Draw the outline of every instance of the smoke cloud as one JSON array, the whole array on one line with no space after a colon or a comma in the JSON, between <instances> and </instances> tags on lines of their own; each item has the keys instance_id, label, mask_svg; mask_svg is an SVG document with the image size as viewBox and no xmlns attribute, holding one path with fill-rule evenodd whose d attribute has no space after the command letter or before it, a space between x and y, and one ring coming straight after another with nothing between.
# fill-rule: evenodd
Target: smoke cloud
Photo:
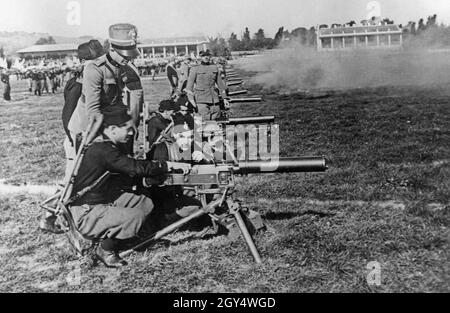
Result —
<instances>
[{"instance_id":1,"label":"smoke cloud","mask_svg":"<svg viewBox=\"0 0 450 313\"><path fill-rule=\"evenodd\" d=\"M318 52L313 48L293 43L281 49L267 50L264 54L237 60L237 66L247 71L257 72L251 82L259 84L267 89L276 90L282 93L287 93L320 89L342 89L365 88L384 86L418 86L450 83L450 49L436 49L432 50L424 48L407 49L400 51L372 50L364 50L324 52Z\"/></svg>"}]
</instances>

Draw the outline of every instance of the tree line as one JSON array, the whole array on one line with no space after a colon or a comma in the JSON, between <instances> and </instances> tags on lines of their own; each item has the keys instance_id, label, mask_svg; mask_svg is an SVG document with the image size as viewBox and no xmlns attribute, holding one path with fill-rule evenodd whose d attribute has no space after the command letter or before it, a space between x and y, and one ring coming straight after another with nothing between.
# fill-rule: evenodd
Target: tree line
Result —
<instances>
[{"instance_id":1,"label":"tree line","mask_svg":"<svg viewBox=\"0 0 450 313\"><path fill-rule=\"evenodd\" d=\"M227 40L221 37L209 38L209 47L213 54L219 56L227 56L233 51L246 51L268 49L272 49L278 46L282 41L297 42L305 46L316 46L317 31L316 27L304 28L306 27L299 27L290 31L280 27L273 38L266 36L264 31L261 27L256 33L252 34L247 26L240 37L240 38L233 32ZM428 16L426 23L423 18L417 22L409 22L406 26L399 25L403 30L406 39L413 44L428 46L450 46L450 27L442 23L439 26L436 21L438 15ZM374 17L368 20L363 20L360 22L362 26L379 25L391 25L395 22L388 18L381 19ZM354 20L344 24L334 23L330 25L324 24L319 25L318 28L354 27L357 24Z\"/></svg>"}]
</instances>

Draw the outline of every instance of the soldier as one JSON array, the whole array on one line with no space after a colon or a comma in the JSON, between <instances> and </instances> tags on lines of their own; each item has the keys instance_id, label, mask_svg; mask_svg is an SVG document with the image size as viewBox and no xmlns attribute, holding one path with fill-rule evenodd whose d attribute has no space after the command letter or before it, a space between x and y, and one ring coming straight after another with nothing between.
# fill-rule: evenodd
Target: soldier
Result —
<instances>
[{"instance_id":1,"label":"soldier","mask_svg":"<svg viewBox=\"0 0 450 313\"><path fill-rule=\"evenodd\" d=\"M31 75L31 78L33 83L33 87L34 95L38 95L41 96L41 76L40 72L36 71L33 71Z\"/></svg>"},{"instance_id":2,"label":"soldier","mask_svg":"<svg viewBox=\"0 0 450 313\"><path fill-rule=\"evenodd\" d=\"M98 138L91 144L87 150L74 183L74 187L71 197L75 196L82 190L95 184L94 188L72 202L69 207L78 230L82 235L93 240L102 240L96 251L97 258L109 267L121 267L127 263L117 254L122 241L136 238L141 235L150 221L147 219L154 208L153 202L143 188L137 188L135 192L131 187L138 185L142 186L142 177L158 177L173 169L180 170L185 174L189 171L191 165L171 162L136 160L123 153L118 145L125 143L134 133L132 117L127 113L127 107L121 104L107 106L103 110L104 117L103 121L102 138ZM101 182L96 184L106 172L106 176Z\"/></svg>"},{"instance_id":3,"label":"soldier","mask_svg":"<svg viewBox=\"0 0 450 313\"><path fill-rule=\"evenodd\" d=\"M62 117L64 129L67 135L64 142L64 146L66 155L66 171L65 180L69 179L69 176L73 161L76 155L75 147L76 145L76 133L70 131L69 126L70 120L80 101L80 97L82 93L83 73L85 62L94 60L104 54L101 44L96 40L92 40L78 46L78 57L81 63L81 67L80 71L76 73L76 75L67 82L64 89L64 106L62 112Z\"/></svg>"},{"instance_id":4,"label":"soldier","mask_svg":"<svg viewBox=\"0 0 450 313\"><path fill-rule=\"evenodd\" d=\"M48 76L49 84L50 89L53 94L55 93L57 89L57 84L56 86L55 79L56 76L53 68L49 72Z\"/></svg>"},{"instance_id":5,"label":"soldier","mask_svg":"<svg viewBox=\"0 0 450 313\"><path fill-rule=\"evenodd\" d=\"M121 78L122 71L121 67L125 65L140 54L136 47L137 41L137 30L135 26L130 24L116 24L109 27L109 38L110 48L107 54L101 56L93 62L89 62L84 68L82 95L75 111L69 123L69 130L73 133L77 134L83 132L87 127L89 119L100 125L103 117L102 111L106 106L123 104L123 94L124 84Z\"/></svg>"},{"instance_id":6,"label":"soldier","mask_svg":"<svg viewBox=\"0 0 450 313\"><path fill-rule=\"evenodd\" d=\"M159 105L158 111L155 116L150 119L148 123L148 135L147 139L150 146L154 143L163 131L166 130L173 120L172 121L172 116L175 112L179 110L179 108L174 101L170 100L162 100Z\"/></svg>"},{"instance_id":7,"label":"soldier","mask_svg":"<svg viewBox=\"0 0 450 313\"><path fill-rule=\"evenodd\" d=\"M211 54L208 50L200 52L201 64L197 66L192 67L189 74L186 90L190 102L199 109L197 110L204 120L212 120L219 117L221 106L224 108L228 108L229 104L226 99L226 86L219 74L219 71L216 65L210 63ZM220 95L216 92L216 86L218 87Z\"/></svg>"},{"instance_id":8,"label":"soldier","mask_svg":"<svg viewBox=\"0 0 450 313\"><path fill-rule=\"evenodd\" d=\"M78 57L81 63L81 70L72 78L68 80L64 88L64 105L62 111L62 115L63 127L66 133L65 139L63 145L66 158L66 165L64 182L67 184L70 178L71 172L76 155L76 138L75 134L71 133L68 127L69 122L73 113L77 107L82 90L83 70L84 61L94 60L104 53L101 44L96 40L91 40L90 42L84 43L78 46ZM45 232L59 233L61 231L55 226L56 216L48 212L40 219L39 228Z\"/></svg>"},{"instance_id":9,"label":"soldier","mask_svg":"<svg viewBox=\"0 0 450 313\"><path fill-rule=\"evenodd\" d=\"M41 84L42 90L41 88L41 93L45 92L43 91L45 90L48 95L49 92L47 78L48 74L47 70L43 70L41 73L40 80L41 78Z\"/></svg>"},{"instance_id":10,"label":"soldier","mask_svg":"<svg viewBox=\"0 0 450 313\"><path fill-rule=\"evenodd\" d=\"M150 153L150 159L162 161L185 162L185 163L206 164L213 162L213 155L206 156L202 151L201 142L194 142L194 120L187 120L177 117L174 120L174 126L171 131L171 136L175 139L172 141L167 141L156 144ZM199 200L193 197L196 194L191 191L185 190L179 186L172 186L160 187L155 184L151 189L152 198L157 204L163 208L164 216L159 217L160 220L164 220L168 223L173 223L179 219L187 216L199 208L201 204ZM198 221L192 226L201 230L196 236L201 237L217 234L218 229L212 228L213 224L210 217L206 216ZM208 196L207 201L212 199Z\"/></svg>"},{"instance_id":11,"label":"soldier","mask_svg":"<svg viewBox=\"0 0 450 313\"><path fill-rule=\"evenodd\" d=\"M11 89L10 85L9 74L7 70L4 70L1 75L1 81L4 85L4 89L3 96L4 100L9 101L11 100L10 93Z\"/></svg>"}]
</instances>

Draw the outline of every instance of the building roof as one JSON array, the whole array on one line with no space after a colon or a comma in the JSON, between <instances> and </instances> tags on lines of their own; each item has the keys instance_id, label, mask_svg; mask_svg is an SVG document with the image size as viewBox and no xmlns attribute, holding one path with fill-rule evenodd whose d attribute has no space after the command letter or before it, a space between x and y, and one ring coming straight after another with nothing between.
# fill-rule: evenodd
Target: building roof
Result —
<instances>
[{"instance_id":1,"label":"building roof","mask_svg":"<svg viewBox=\"0 0 450 313\"><path fill-rule=\"evenodd\" d=\"M39 45L35 45L20 50L16 52L19 53L34 53L50 52L71 51L77 51L78 47L78 44L74 44L70 43L68 44L57 44Z\"/></svg>"},{"instance_id":2,"label":"building roof","mask_svg":"<svg viewBox=\"0 0 450 313\"><path fill-rule=\"evenodd\" d=\"M176 44L174 43L184 44L187 42L191 42L195 43L199 42L203 43L208 41L206 37L200 36L191 36L189 37L179 37L165 38L145 39L141 41L141 44L161 44L161 46L164 44L169 45Z\"/></svg>"},{"instance_id":3,"label":"building roof","mask_svg":"<svg viewBox=\"0 0 450 313\"><path fill-rule=\"evenodd\" d=\"M203 37L180 37L176 38L169 38L151 39L143 40L141 44L136 45L140 48L143 48L171 46L197 45L199 44L208 43L207 38ZM17 51L17 53L44 53L73 51L77 51L79 45L75 43L68 43L66 44L58 44L38 45L34 45Z\"/></svg>"},{"instance_id":4,"label":"building roof","mask_svg":"<svg viewBox=\"0 0 450 313\"><path fill-rule=\"evenodd\" d=\"M397 25L381 25L377 26L364 26L346 27L326 28L322 28L318 30L319 37L324 35L328 36L344 34L354 34L377 33L375 32L384 33L400 33L402 32L401 28Z\"/></svg>"},{"instance_id":5,"label":"building roof","mask_svg":"<svg viewBox=\"0 0 450 313\"><path fill-rule=\"evenodd\" d=\"M210 42L209 41L206 37L178 37L176 38L169 38L149 39L143 40L142 43L138 44L139 48L162 47L174 46L197 45Z\"/></svg>"}]
</instances>

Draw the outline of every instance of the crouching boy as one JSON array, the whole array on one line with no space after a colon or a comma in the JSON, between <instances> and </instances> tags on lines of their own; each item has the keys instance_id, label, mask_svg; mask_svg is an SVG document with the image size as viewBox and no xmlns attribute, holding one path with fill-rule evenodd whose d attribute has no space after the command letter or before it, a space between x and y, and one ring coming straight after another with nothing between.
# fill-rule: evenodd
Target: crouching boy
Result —
<instances>
[{"instance_id":1,"label":"crouching boy","mask_svg":"<svg viewBox=\"0 0 450 313\"><path fill-rule=\"evenodd\" d=\"M130 157L120 147L134 136L134 127L132 118L127 112L126 105L110 105L103 110L104 120L100 136L88 147L75 179L72 197L77 195L82 190L95 186L72 203L69 208L79 232L87 238L101 241L95 253L99 260L109 267L117 267L126 265L125 261L119 257L118 251L121 241L136 238L142 227L148 222L148 218L154 207L152 200L145 191L138 192L143 188L131 188L141 181L143 177L160 177L172 169L181 170L187 174L191 168L189 164L159 161L137 160Z\"/></svg>"}]
</instances>

